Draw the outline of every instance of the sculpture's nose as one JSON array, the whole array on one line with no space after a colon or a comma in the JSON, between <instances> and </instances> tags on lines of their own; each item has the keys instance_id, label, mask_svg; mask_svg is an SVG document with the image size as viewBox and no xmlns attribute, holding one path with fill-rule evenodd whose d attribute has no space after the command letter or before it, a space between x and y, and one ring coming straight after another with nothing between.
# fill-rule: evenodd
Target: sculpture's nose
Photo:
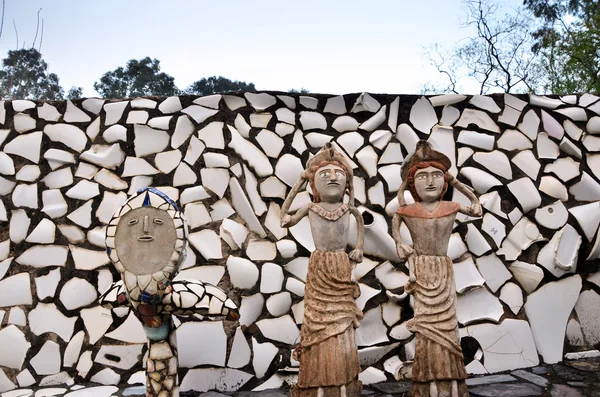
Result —
<instances>
[{"instance_id":1,"label":"sculpture's nose","mask_svg":"<svg viewBox=\"0 0 600 397\"><path fill-rule=\"evenodd\" d=\"M144 215L143 226L143 232L144 234L148 234L149 229L148 222L149 218L147 214L145 217Z\"/></svg>"},{"instance_id":2,"label":"sculpture's nose","mask_svg":"<svg viewBox=\"0 0 600 397\"><path fill-rule=\"evenodd\" d=\"M334 171L335 172L330 172L330 180L333 181L337 181L339 178L338 173Z\"/></svg>"},{"instance_id":3,"label":"sculpture's nose","mask_svg":"<svg viewBox=\"0 0 600 397\"><path fill-rule=\"evenodd\" d=\"M427 183L428 185L432 185L433 183L433 175L431 174L427 174Z\"/></svg>"}]
</instances>

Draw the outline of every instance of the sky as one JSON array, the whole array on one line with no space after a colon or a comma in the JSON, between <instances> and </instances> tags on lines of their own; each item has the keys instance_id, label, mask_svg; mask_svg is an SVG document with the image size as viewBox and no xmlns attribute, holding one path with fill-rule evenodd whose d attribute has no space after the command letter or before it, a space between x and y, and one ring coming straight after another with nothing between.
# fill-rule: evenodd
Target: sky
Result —
<instances>
[{"instance_id":1,"label":"sky","mask_svg":"<svg viewBox=\"0 0 600 397\"><path fill-rule=\"evenodd\" d=\"M383 1L331 0L273 1L142 0L5 0L5 17L0 43L0 56L5 57L8 51L21 47L30 48L35 38L38 8L45 23L41 51L50 71L57 74L66 92L72 86L81 86L85 97L98 96L92 85L106 72L125 65L129 59L140 59L147 56L160 60L161 70L175 78L176 85L181 89L202 78L215 75L253 83L258 90L286 90L304 88L313 93L340 94L358 92L404 94L419 94L425 83L439 79L439 75L424 56L425 48L436 42L450 49L471 33L459 23L464 17L461 0L393 0ZM502 0L506 5L518 6L523 0ZM18 31L18 45L12 20ZM39 47L40 37L39 33L35 47Z\"/></svg>"}]
</instances>

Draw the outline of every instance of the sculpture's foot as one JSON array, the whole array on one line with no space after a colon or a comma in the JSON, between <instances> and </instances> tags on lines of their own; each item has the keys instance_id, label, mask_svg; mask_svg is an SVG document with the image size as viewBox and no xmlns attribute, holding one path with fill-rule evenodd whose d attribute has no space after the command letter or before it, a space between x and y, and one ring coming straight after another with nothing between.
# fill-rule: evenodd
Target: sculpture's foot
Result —
<instances>
[{"instance_id":1,"label":"sculpture's foot","mask_svg":"<svg viewBox=\"0 0 600 397\"><path fill-rule=\"evenodd\" d=\"M360 397L362 389L362 382L355 380L345 385L303 388L296 385L291 386L290 397Z\"/></svg>"},{"instance_id":2,"label":"sculpture's foot","mask_svg":"<svg viewBox=\"0 0 600 397\"><path fill-rule=\"evenodd\" d=\"M410 393L410 397L469 397L469 395L466 384L464 380L438 380L440 381L424 382L412 382Z\"/></svg>"}]
</instances>

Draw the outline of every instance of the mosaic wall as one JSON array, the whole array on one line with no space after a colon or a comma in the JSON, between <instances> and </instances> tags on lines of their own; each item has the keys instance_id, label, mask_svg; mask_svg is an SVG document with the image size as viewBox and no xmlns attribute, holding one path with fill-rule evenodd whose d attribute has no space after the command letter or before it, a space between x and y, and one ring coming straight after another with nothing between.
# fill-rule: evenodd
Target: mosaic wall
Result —
<instances>
[{"instance_id":1,"label":"mosaic wall","mask_svg":"<svg viewBox=\"0 0 600 397\"><path fill-rule=\"evenodd\" d=\"M314 249L307 220L287 230L279 227L280 205L310 156L329 141L346 154L354 167L357 204L366 222L365 259L355 270L362 294L357 303L365 314L357 334L364 384L406 376L415 345L404 323L412 316L411 301L403 291L407 270L398 262L390 229L391 215L397 208L395 195L400 185L400 164L419 139L427 139L454 162L451 172L476 191L485 206L482 218L458 217L448 252L455 265L458 299L457 309L469 373L480 374L561 361L565 351L582 351L600 343L600 236L600 98L592 95L556 97L499 95L493 96L450 95L430 97L353 94L341 96L248 93L202 97L139 98L129 101L84 100L48 103L25 101L0 102L0 392L18 387L93 382L109 384L143 382L142 364L147 355L143 330L128 308L103 309L96 300L119 274L110 266L104 245L104 231L115 209L140 187L155 186L178 201L189 223L191 246L179 278L201 279L222 287L240 308L240 321L196 321L192 318L177 317L181 390L259 390L293 383L298 364L291 357L303 318L303 296L309 253ZM311 201L308 191L297 196L293 210ZM461 193L449 191L446 198L469 204ZM402 228L405 241L411 236Z\"/></svg>"}]
</instances>

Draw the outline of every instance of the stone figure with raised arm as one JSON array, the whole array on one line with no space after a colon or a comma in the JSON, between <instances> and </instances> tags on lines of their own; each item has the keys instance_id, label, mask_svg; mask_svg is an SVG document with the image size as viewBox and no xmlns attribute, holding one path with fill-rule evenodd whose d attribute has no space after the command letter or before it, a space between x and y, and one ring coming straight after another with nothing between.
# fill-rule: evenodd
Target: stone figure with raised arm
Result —
<instances>
[{"instance_id":1,"label":"stone figure with raised arm","mask_svg":"<svg viewBox=\"0 0 600 397\"><path fill-rule=\"evenodd\" d=\"M412 375L411 397L469 397L465 381L467 377L460 341L456 311L456 289L452 262L447 255L448 245L457 211L472 216L481 216L481 205L473 192L448 172L451 163L448 157L432 148L428 142L420 141L411 157L406 159L401 170L403 183L398 193L399 209L393 218L392 231L400 258L408 260L409 280L404 290L414 297L414 318L408 321L407 328L416 335L416 344ZM449 184L469 198L472 204L468 206L441 200ZM402 242L400 235L401 221L406 224L413 242L413 248ZM405 205L404 191L408 185L415 204Z\"/></svg>"},{"instance_id":2,"label":"stone figure with raised arm","mask_svg":"<svg viewBox=\"0 0 600 397\"><path fill-rule=\"evenodd\" d=\"M239 318L236 306L221 289L200 280L184 279L174 280L186 256L186 247L188 234L186 222L176 203L160 190L151 187L142 189L118 208L106 229L106 240L107 252L114 266L121 276L121 280L112 283L99 299L101 305L111 309L118 306L129 306L140 321L147 337L148 353L146 365L146 397L179 397L178 368L178 354L175 328L171 315L189 316L196 314L209 317L225 317L232 320Z\"/></svg>"},{"instance_id":3,"label":"stone figure with raised arm","mask_svg":"<svg viewBox=\"0 0 600 397\"><path fill-rule=\"evenodd\" d=\"M354 301L361 293L353 277L353 265L362 260L364 235L362 216L354 205L352 168L341 154L327 143L321 151L308 161L306 168L286 199L282 207L281 227L290 227L298 223L303 217L308 216L316 250L310 256L304 299L304 318L301 330L300 345L295 351L295 355L300 362L298 382L291 390L291 395L295 397L359 397L362 389L358 376L360 369L355 333L363 314ZM313 194L313 201L290 216L288 212L294 198L308 181ZM346 249L348 244L350 215L356 218L358 235L356 247L348 256ZM348 190L349 202L344 204L344 193Z\"/></svg>"}]
</instances>

